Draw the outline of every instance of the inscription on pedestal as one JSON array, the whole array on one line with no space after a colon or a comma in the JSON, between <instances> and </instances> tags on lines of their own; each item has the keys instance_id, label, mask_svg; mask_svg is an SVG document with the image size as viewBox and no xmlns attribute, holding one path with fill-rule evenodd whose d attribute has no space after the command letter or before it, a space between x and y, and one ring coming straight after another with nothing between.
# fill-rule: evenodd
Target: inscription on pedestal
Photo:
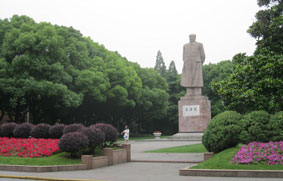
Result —
<instances>
[{"instance_id":1,"label":"inscription on pedestal","mask_svg":"<svg viewBox=\"0 0 283 181\"><path fill-rule=\"evenodd\" d=\"M199 116L200 114L200 106L198 105L184 105L183 108L183 115L184 117L191 116Z\"/></svg>"}]
</instances>

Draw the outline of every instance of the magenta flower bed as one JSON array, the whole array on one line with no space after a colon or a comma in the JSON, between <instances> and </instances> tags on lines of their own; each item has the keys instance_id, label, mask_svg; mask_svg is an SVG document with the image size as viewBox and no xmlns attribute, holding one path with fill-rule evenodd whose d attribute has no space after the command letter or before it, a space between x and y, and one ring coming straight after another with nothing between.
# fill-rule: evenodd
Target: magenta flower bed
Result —
<instances>
[{"instance_id":1,"label":"magenta flower bed","mask_svg":"<svg viewBox=\"0 0 283 181\"><path fill-rule=\"evenodd\" d=\"M260 163L270 165L276 165L280 164L283 165L283 141L279 141L281 142L272 142L266 143L256 142L252 142L247 145L242 146L233 159L232 162L236 164L251 164Z\"/></svg>"},{"instance_id":2,"label":"magenta flower bed","mask_svg":"<svg viewBox=\"0 0 283 181\"><path fill-rule=\"evenodd\" d=\"M18 138L20 139L15 138L11 138L3 137L1 138L0 139L0 156L9 156L30 157L30 158L37 157L50 156L55 152L59 151L58 144L59 139L42 139L32 138L26 139Z\"/></svg>"}]
</instances>

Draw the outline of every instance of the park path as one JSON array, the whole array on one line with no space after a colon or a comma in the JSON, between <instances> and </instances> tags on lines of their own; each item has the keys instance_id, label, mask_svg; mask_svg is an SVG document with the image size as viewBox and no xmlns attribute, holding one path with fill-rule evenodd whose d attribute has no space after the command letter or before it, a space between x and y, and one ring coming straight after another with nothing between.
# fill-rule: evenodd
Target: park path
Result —
<instances>
[{"instance_id":1,"label":"park path","mask_svg":"<svg viewBox=\"0 0 283 181\"><path fill-rule=\"evenodd\" d=\"M130 141L132 153L131 151L131 157L132 161L146 161L159 162L157 161L164 162L174 162L178 163L187 162L199 162L203 161L203 154L201 153L145 153L145 151L152 150L154 150L164 148L181 146L195 144L202 143L199 141L184 141L162 140L145 140L143 141L135 141L131 142Z\"/></svg>"},{"instance_id":2,"label":"park path","mask_svg":"<svg viewBox=\"0 0 283 181\"><path fill-rule=\"evenodd\" d=\"M195 164L189 163L163 163L160 161L168 161L173 160L182 161L186 161L203 159L202 154L177 154L155 153L144 153L144 151L185 145L194 144L200 142L186 141L161 141L149 140L147 141L132 141L130 142L132 149L132 160L156 160L160 162L131 162L90 170L71 171L53 172L36 173L24 172L4 171L0 171L0 175L26 176L39 177L59 178L80 179L92 179L110 181L208 181L256 181L263 181L268 180L265 178L250 178L216 177L199 177L179 176L179 168L189 167ZM23 179L14 179L0 178L0 181L23 181ZM267 179L270 181L278 181L283 179Z\"/></svg>"}]
</instances>

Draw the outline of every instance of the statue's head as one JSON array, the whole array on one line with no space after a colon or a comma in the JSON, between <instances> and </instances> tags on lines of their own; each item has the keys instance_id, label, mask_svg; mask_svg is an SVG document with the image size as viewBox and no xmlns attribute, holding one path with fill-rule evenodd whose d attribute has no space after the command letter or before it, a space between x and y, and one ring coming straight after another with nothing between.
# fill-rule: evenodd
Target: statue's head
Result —
<instances>
[{"instance_id":1,"label":"statue's head","mask_svg":"<svg viewBox=\"0 0 283 181\"><path fill-rule=\"evenodd\" d=\"M195 42L196 38L196 34L190 34L189 36L190 42Z\"/></svg>"}]
</instances>

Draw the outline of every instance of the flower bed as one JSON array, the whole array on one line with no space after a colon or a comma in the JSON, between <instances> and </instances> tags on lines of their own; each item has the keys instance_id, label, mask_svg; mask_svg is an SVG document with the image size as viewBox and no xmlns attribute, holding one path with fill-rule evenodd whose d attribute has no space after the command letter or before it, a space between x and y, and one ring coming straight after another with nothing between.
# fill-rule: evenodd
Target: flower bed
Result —
<instances>
[{"instance_id":1,"label":"flower bed","mask_svg":"<svg viewBox=\"0 0 283 181\"><path fill-rule=\"evenodd\" d=\"M0 138L0 156L9 156L30 157L30 158L37 157L50 156L55 152L59 151L58 144L59 139L35 139L37 138L23 139L19 138L19 139L14 138L10 138L4 137L5 138Z\"/></svg>"},{"instance_id":2,"label":"flower bed","mask_svg":"<svg viewBox=\"0 0 283 181\"><path fill-rule=\"evenodd\" d=\"M252 142L247 145L243 145L240 149L236 154L232 161L233 163L240 164L249 164L258 163L270 165L276 165L280 164L283 165L283 141L279 141L281 142L272 142L266 143L256 142Z\"/></svg>"}]
</instances>

